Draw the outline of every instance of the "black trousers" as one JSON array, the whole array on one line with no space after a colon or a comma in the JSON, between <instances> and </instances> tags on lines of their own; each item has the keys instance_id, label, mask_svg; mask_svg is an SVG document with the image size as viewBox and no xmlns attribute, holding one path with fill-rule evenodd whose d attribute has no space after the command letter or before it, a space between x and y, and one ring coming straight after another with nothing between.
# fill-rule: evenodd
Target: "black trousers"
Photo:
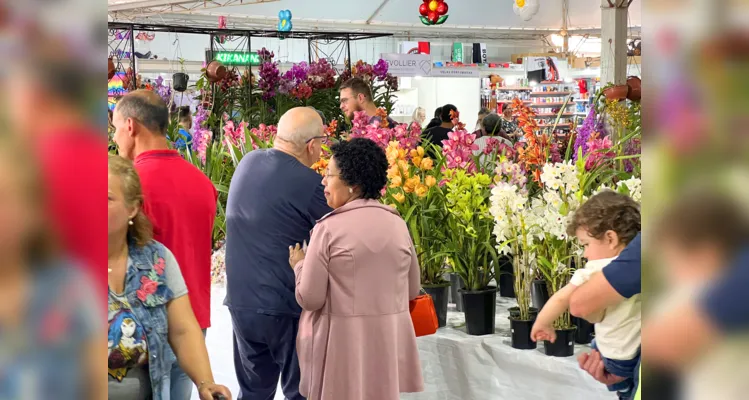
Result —
<instances>
[{"instance_id":1,"label":"black trousers","mask_svg":"<svg viewBox=\"0 0 749 400\"><path fill-rule=\"evenodd\" d=\"M273 400L278 386L279 377L284 395L289 400L305 400L299 393L299 386L300 374L296 348L296 339L299 320L294 317L283 317L260 314L253 310L244 310L230 309L233 326L233 338L235 371L240 388L239 400Z\"/></svg>"}]
</instances>

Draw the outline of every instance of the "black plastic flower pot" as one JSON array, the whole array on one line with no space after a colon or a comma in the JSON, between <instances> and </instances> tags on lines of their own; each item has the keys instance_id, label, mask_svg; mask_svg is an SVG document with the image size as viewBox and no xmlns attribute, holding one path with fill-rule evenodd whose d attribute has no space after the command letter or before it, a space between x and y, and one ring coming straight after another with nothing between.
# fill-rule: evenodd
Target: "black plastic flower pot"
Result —
<instances>
[{"instance_id":1,"label":"black plastic flower pot","mask_svg":"<svg viewBox=\"0 0 749 400\"><path fill-rule=\"evenodd\" d=\"M591 343L594 336L594 325L587 321L581 318L572 317L572 324L576 326L575 341L578 344L587 344Z\"/></svg>"},{"instance_id":2,"label":"black plastic flower pot","mask_svg":"<svg viewBox=\"0 0 749 400\"><path fill-rule=\"evenodd\" d=\"M514 279L514 274L512 262L512 259L508 257L503 257L499 260L500 264L498 277L496 278L500 294L501 297L510 298L515 298Z\"/></svg>"},{"instance_id":3,"label":"black plastic flower pot","mask_svg":"<svg viewBox=\"0 0 749 400\"><path fill-rule=\"evenodd\" d=\"M554 343L548 341L544 341L544 349L546 355L556 357L571 357L574 353L575 336L576 328L572 326L572 328L561 330L556 330L556 339Z\"/></svg>"},{"instance_id":4,"label":"black plastic flower pot","mask_svg":"<svg viewBox=\"0 0 749 400\"><path fill-rule=\"evenodd\" d=\"M459 290L464 288L465 284L458 274L452 273L450 276L450 284L451 282L450 291L451 297L453 301L456 305L456 310L462 313L463 309L463 304L461 295L459 294Z\"/></svg>"},{"instance_id":5,"label":"black plastic flower pot","mask_svg":"<svg viewBox=\"0 0 749 400\"><path fill-rule=\"evenodd\" d=\"M508 311L512 319L519 319L520 317L520 311L519 307L515 306L516 307L512 307L508 308ZM529 314L531 318L531 319L535 320L536 316L537 316L539 311L538 309L534 307L530 307L529 310Z\"/></svg>"},{"instance_id":6,"label":"black plastic flower pot","mask_svg":"<svg viewBox=\"0 0 749 400\"><path fill-rule=\"evenodd\" d=\"M537 315L531 315L531 320L521 320L510 317L511 333L511 346L516 349L525 350L529 350L536 349L537 343L531 340L531 331Z\"/></svg>"},{"instance_id":7,"label":"black plastic flower pot","mask_svg":"<svg viewBox=\"0 0 749 400\"><path fill-rule=\"evenodd\" d=\"M550 297L547 282L544 280L534 280L531 287L531 300L533 305L536 309L541 310Z\"/></svg>"},{"instance_id":8,"label":"black plastic flower pot","mask_svg":"<svg viewBox=\"0 0 749 400\"><path fill-rule=\"evenodd\" d=\"M189 77L186 73L179 72L172 75L172 83L173 89L177 92L184 92L187 88Z\"/></svg>"},{"instance_id":9,"label":"black plastic flower pot","mask_svg":"<svg viewBox=\"0 0 749 400\"><path fill-rule=\"evenodd\" d=\"M468 291L464 289L459 290L463 300L463 304L465 311L467 334L476 336L493 334L495 329L496 300L497 292L497 288L491 287L478 291Z\"/></svg>"},{"instance_id":10,"label":"black plastic flower pot","mask_svg":"<svg viewBox=\"0 0 749 400\"><path fill-rule=\"evenodd\" d=\"M445 284L431 285L424 285L423 288L425 292L431 296L434 304L438 320L439 327L446 327L446 317L448 305L448 299L450 287L450 283L443 283Z\"/></svg>"}]
</instances>

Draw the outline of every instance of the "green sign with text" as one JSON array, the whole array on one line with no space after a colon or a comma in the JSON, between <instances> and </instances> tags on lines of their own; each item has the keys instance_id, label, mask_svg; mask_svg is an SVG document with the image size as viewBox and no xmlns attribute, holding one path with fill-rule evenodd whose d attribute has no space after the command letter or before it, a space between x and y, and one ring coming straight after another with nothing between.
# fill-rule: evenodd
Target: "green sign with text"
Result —
<instances>
[{"instance_id":1,"label":"green sign with text","mask_svg":"<svg viewBox=\"0 0 749 400\"><path fill-rule=\"evenodd\" d=\"M213 59L219 61L225 65L251 65L256 66L261 64L259 56L256 52L244 52L222 51L216 51L214 55Z\"/></svg>"}]
</instances>

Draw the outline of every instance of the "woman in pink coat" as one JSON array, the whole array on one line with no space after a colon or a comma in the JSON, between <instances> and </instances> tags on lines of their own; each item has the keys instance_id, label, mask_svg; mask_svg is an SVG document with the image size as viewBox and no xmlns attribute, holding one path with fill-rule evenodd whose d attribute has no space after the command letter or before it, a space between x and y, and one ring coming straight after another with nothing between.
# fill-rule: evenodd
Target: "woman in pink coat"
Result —
<instances>
[{"instance_id":1,"label":"woman in pink coat","mask_svg":"<svg viewBox=\"0 0 749 400\"><path fill-rule=\"evenodd\" d=\"M324 182L327 203L334 211L322 218L314 228L306 255L299 245L290 249L290 264L294 267L296 278L296 299L303 309L297 339L297 347L301 373L300 392L310 400L398 400L400 392L423 392L423 381L414 330L409 311L409 301L418 295L421 287L418 262L405 222L395 210L378 202L381 190L387 182L386 172L388 164L384 152L372 140L354 139L331 146L332 156Z\"/></svg>"}]
</instances>

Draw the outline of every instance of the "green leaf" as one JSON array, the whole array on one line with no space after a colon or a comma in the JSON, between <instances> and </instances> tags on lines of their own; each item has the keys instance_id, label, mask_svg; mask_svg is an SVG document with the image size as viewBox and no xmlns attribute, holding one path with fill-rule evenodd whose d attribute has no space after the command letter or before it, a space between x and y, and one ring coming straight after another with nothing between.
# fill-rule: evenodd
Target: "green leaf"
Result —
<instances>
[{"instance_id":1,"label":"green leaf","mask_svg":"<svg viewBox=\"0 0 749 400\"><path fill-rule=\"evenodd\" d=\"M420 18L421 22L425 25L432 25L430 21L424 16L420 16Z\"/></svg>"},{"instance_id":2,"label":"green leaf","mask_svg":"<svg viewBox=\"0 0 749 400\"><path fill-rule=\"evenodd\" d=\"M448 15L443 15L442 17L441 15L436 23L438 25L443 24L448 19Z\"/></svg>"}]
</instances>

